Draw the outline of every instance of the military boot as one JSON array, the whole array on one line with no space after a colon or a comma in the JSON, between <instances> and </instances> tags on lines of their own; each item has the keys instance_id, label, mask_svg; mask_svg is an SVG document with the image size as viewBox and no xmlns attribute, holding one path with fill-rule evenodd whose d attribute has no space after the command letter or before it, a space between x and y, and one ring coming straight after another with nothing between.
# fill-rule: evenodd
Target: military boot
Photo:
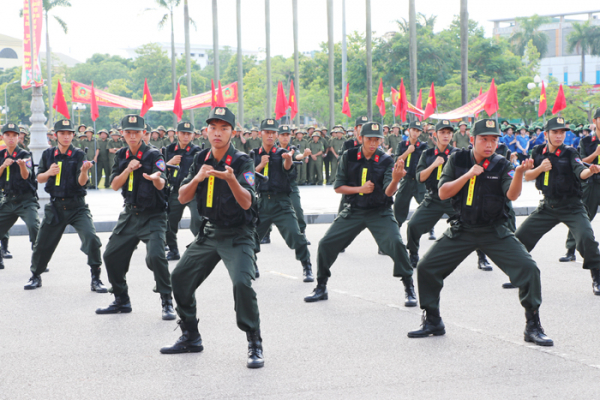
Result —
<instances>
[{"instance_id":1,"label":"military boot","mask_svg":"<svg viewBox=\"0 0 600 400\"><path fill-rule=\"evenodd\" d=\"M417 306L417 301L413 283L413 279L409 276L410 277L404 277L401 279L404 285L405 291L405 304L404 302L405 307L413 307Z\"/></svg>"},{"instance_id":2,"label":"military boot","mask_svg":"<svg viewBox=\"0 0 600 400\"><path fill-rule=\"evenodd\" d=\"M1 253L3 258L7 259L11 259L13 258L12 254L8 251L8 238L5 238L0 240L1 248Z\"/></svg>"},{"instance_id":3,"label":"military boot","mask_svg":"<svg viewBox=\"0 0 600 400\"><path fill-rule=\"evenodd\" d=\"M593 282L593 293L596 295L600 295L600 270L598 269L591 269L590 271L592 276Z\"/></svg>"},{"instance_id":4,"label":"military boot","mask_svg":"<svg viewBox=\"0 0 600 400\"><path fill-rule=\"evenodd\" d=\"M119 295L115 295L115 299L113 303L111 303L108 307L104 308L99 308L96 310L96 314L108 314L131 313L132 309L129 296L128 297L127 291Z\"/></svg>"},{"instance_id":5,"label":"military boot","mask_svg":"<svg viewBox=\"0 0 600 400\"><path fill-rule=\"evenodd\" d=\"M166 257L168 261L177 260L181 259L180 258L180 254L177 248L173 248L167 253Z\"/></svg>"},{"instance_id":6,"label":"military boot","mask_svg":"<svg viewBox=\"0 0 600 400\"><path fill-rule=\"evenodd\" d=\"M576 261L575 249L568 249L567 254L564 256L559 258L559 262L569 262Z\"/></svg>"},{"instance_id":7,"label":"military boot","mask_svg":"<svg viewBox=\"0 0 600 400\"><path fill-rule=\"evenodd\" d=\"M29 283L24 286L25 291L26 290L33 290L42 286L42 281L41 276L36 274L32 274L32 276L29 280Z\"/></svg>"},{"instance_id":8,"label":"military boot","mask_svg":"<svg viewBox=\"0 0 600 400\"><path fill-rule=\"evenodd\" d=\"M413 269L416 269L419 259L419 257L418 253L411 253L409 256L409 260L411 265Z\"/></svg>"},{"instance_id":9,"label":"military boot","mask_svg":"<svg viewBox=\"0 0 600 400\"><path fill-rule=\"evenodd\" d=\"M260 330L252 332L247 332L248 348L248 353L247 368L262 368L264 365L263 350L262 343L262 339L260 334Z\"/></svg>"},{"instance_id":10,"label":"military boot","mask_svg":"<svg viewBox=\"0 0 600 400\"><path fill-rule=\"evenodd\" d=\"M3 260L2 251L0 251L0 269L4 269L5 268Z\"/></svg>"},{"instance_id":11,"label":"military boot","mask_svg":"<svg viewBox=\"0 0 600 400\"><path fill-rule=\"evenodd\" d=\"M542 346L553 346L553 340L546 336L540 322L539 315L539 311L526 311L526 327L524 333L524 340L527 342L531 342L537 345Z\"/></svg>"},{"instance_id":12,"label":"military boot","mask_svg":"<svg viewBox=\"0 0 600 400\"><path fill-rule=\"evenodd\" d=\"M483 271L492 271L493 269L489 262L488 261L486 256L481 250L477 250L478 260L478 268L482 270Z\"/></svg>"},{"instance_id":13,"label":"military boot","mask_svg":"<svg viewBox=\"0 0 600 400\"><path fill-rule=\"evenodd\" d=\"M173 302L171 294L161 294L162 310L162 319L165 320L172 320L176 319L176 315L174 311L173 304Z\"/></svg>"},{"instance_id":14,"label":"military boot","mask_svg":"<svg viewBox=\"0 0 600 400\"><path fill-rule=\"evenodd\" d=\"M422 317L422 328L417 330L408 332L408 338L421 338L428 337L431 335L436 336L440 336L445 334L445 326L439 314L439 310L432 311L428 311L424 310Z\"/></svg>"},{"instance_id":15,"label":"military boot","mask_svg":"<svg viewBox=\"0 0 600 400\"><path fill-rule=\"evenodd\" d=\"M259 278L260 276L260 272L256 263L254 264L255 266L255 279Z\"/></svg>"},{"instance_id":16,"label":"military boot","mask_svg":"<svg viewBox=\"0 0 600 400\"><path fill-rule=\"evenodd\" d=\"M95 291L97 293L106 293L108 292L107 288L103 285L103 283L100 279L101 268L93 269L92 267L91 272L91 291Z\"/></svg>"},{"instance_id":17,"label":"military boot","mask_svg":"<svg viewBox=\"0 0 600 400\"><path fill-rule=\"evenodd\" d=\"M310 260L307 260L302 262L303 272L304 277L303 282L313 282L314 278L312 270L312 266Z\"/></svg>"},{"instance_id":18,"label":"military boot","mask_svg":"<svg viewBox=\"0 0 600 400\"><path fill-rule=\"evenodd\" d=\"M198 330L198 321L196 318L195 320L188 322L182 320L178 321L179 327L181 328L182 334L178 340L172 346L160 348L160 352L164 354L194 353L203 351L203 348L201 336Z\"/></svg>"},{"instance_id":19,"label":"military boot","mask_svg":"<svg viewBox=\"0 0 600 400\"><path fill-rule=\"evenodd\" d=\"M270 232L268 232L263 238L260 243L261 244L269 244L271 243L270 236Z\"/></svg>"},{"instance_id":20,"label":"military boot","mask_svg":"<svg viewBox=\"0 0 600 400\"><path fill-rule=\"evenodd\" d=\"M328 300L328 293L326 283L327 285L327 280L324 280L318 279L318 283L316 287L313 291L312 294L304 298L305 303L306 302L315 302L321 300Z\"/></svg>"},{"instance_id":21,"label":"military boot","mask_svg":"<svg viewBox=\"0 0 600 400\"><path fill-rule=\"evenodd\" d=\"M436 238L434 228L432 228L429 234L429 240L436 240Z\"/></svg>"}]
</instances>

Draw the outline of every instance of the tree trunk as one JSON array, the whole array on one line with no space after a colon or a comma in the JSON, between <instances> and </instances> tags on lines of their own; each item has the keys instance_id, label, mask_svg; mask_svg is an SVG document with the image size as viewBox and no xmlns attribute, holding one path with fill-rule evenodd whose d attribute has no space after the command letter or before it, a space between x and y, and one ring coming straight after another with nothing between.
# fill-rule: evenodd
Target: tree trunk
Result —
<instances>
[{"instance_id":1,"label":"tree trunk","mask_svg":"<svg viewBox=\"0 0 600 400\"><path fill-rule=\"evenodd\" d=\"M328 48L329 90L329 124L328 128L330 132L335 123L335 114L334 91L334 48L333 25L333 0L327 0L327 14L328 36Z\"/></svg>"},{"instance_id":2,"label":"tree trunk","mask_svg":"<svg viewBox=\"0 0 600 400\"><path fill-rule=\"evenodd\" d=\"M270 43L270 0L265 0L265 22L266 44L266 60L267 88L266 86L267 95L266 118L269 118L273 112L272 107L272 93L271 70Z\"/></svg>"},{"instance_id":3,"label":"tree trunk","mask_svg":"<svg viewBox=\"0 0 600 400\"><path fill-rule=\"evenodd\" d=\"M294 56L295 74L295 78L294 83L295 89L296 103L298 106L298 112L296 116L296 124L299 128L300 122L300 118L299 95L299 63L298 40L298 15L297 0L292 0L293 10L293 24L294 46Z\"/></svg>"},{"instance_id":4,"label":"tree trunk","mask_svg":"<svg viewBox=\"0 0 600 400\"><path fill-rule=\"evenodd\" d=\"M460 19L460 31L461 53L461 93L462 105L463 105L469 102L468 95L468 13L467 0L461 0Z\"/></svg>"},{"instance_id":5,"label":"tree trunk","mask_svg":"<svg viewBox=\"0 0 600 400\"><path fill-rule=\"evenodd\" d=\"M367 69L366 73L367 83L367 117L370 122L373 114L372 111L372 94L373 90L372 85L372 44L371 11L371 4L370 0L366 0L366 65Z\"/></svg>"},{"instance_id":6,"label":"tree trunk","mask_svg":"<svg viewBox=\"0 0 600 400\"><path fill-rule=\"evenodd\" d=\"M189 33L190 24L188 0L184 0L184 17L185 39L186 68L187 77L187 81L188 95L191 96L193 95L191 73L190 45L190 31ZM192 124L195 124L194 117L194 113L193 109L189 111L189 116Z\"/></svg>"},{"instance_id":7,"label":"tree trunk","mask_svg":"<svg viewBox=\"0 0 600 400\"><path fill-rule=\"evenodd\" d=\"M236 8L237 30L237 51L238 73L238 120L242 128L244 124L243 101L243 67L242 44L241 21L241 0L236 0Z\"/></svg>"},{"instance_id":8,"label":"tree trunk","mask_svg":"<svg viewBox=\"0 0 600 400\"><path fill-rule=\"evenodd\" d=\"M46 30L46 52L47 72L48 80L47 84L48 96L48 102L49 106L48 110L49 114L48 126L51 127L53 126L53 104L52 81L51 50L49 40L48 17L47 11L45 14Z\"/></svg>"},{"instance_id":9,"label":"tree trunk","mask_svg":"<svg viewBox=\"0 0 600 400\"><path fill-rule=\"evenodd\" d=\"M416 105L417 95L417 88L418 84L417 77L417 39L416 16L415 0L409 0L409 58L410 90L411 102Z\"/></svg>"},{"instance_id":10,"label":"tree trunk","mask_svg":"<svg viewBox=\"0 0 600 400\"><path fill-rule=\"evenodd\" d=\"M172 94L174 100L176 93L176 63L175 54L174 33L173 12L172 7L170 11L171 27L171 70L172 76ZM177 116L173 115L173 124L176 129L177 123Z\"/></svg>"},{"instance_id":11,"label":"tree trunk","mask_svg":"<svg viewBox=\"0 0 600 400\"><path fill-rule=\"evenodd\" d=\"M212 0L213 22L213 47L214 69L214 82L217 86L219 79L219 57L218 34L218 29L217 6L217 0Z\"/></svg>"}]
</instances>

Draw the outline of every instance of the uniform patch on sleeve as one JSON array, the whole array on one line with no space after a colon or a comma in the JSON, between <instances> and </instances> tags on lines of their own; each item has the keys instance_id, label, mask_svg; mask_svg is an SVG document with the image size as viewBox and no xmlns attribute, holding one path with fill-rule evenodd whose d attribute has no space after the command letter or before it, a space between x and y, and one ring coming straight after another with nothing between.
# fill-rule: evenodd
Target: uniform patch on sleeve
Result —
<instances>
[{"instance_id":1,"label":"uniform patch on sleeve","mask_svg":"<svg viewBox=\"0 0 600 400\"><path fill-rule=\"evenodd\" d=\"M583 165L583 163L581 159L579 158L575 158L575 161Z\"/></svg>"},{"instance_id":2,"label":"uniform patch on sleeve","mask_svg":"<svg viewBox=\"0 0 600 400\"><path fill-rule=\"evenodd\" d=\"M514 178L515 172L516 171L512 170L508 172L508 175L512 178Z\"/></svg>"},{"instance_id":3,"label":"uniform patch on sleeve","mask_svg":"<svg viewBox=\"0 0 600 400\"><path fill-rule=\"evenodd\" d=\"M160 171L164 172L165 170L165 163L163 159L159 159L156 163L156 166Z\"/></svg>"},{"instance_id":4,"label":"uniform patch on sleeve","mask_svg":"<svg viewBox=\"0 0 600 400\"><path fill-rule=\"evenodd\" d=\"M254 173L250 172L246 172L245 174L244 172L244 177L248 184L252 186L254 186L255 181L255 177Z\"/></svg>"},{"instance_id":5,"label":"uniform patch on sleeve","mask_svg":"<svg viewBox=\"0 0 600 400\"><path fill-rule=\"evenodd\" d=\"M31 159L27 159L26 162L26 167L28 168L32 168L33 165Z\"/></svg>"}]
</instances>

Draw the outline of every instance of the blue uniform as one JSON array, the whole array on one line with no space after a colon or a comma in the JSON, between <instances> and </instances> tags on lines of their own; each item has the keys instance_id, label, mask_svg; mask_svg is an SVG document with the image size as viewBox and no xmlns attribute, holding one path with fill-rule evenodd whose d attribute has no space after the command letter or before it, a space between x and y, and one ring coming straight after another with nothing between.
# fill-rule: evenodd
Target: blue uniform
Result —
<instances>
[{"instance_id":1,"label":"blue uniform","mask_svg":"<svg viewBox=\"0 0 600 400\"><path fill-rule=\"evenodd\" d=\"M511 153L515 153L517 149L516 144L516 142L512 144L510 143L514 141L515 137L514 135L506 135L504 138L504 142L507 146L511 152Z\"/></svg>"},{"instance_id":2,"label":"blue uniform","mask_svg":"<svg viewBox=\"0 0 600 400\"><path fill-rule=\"evenodd\" d=\"M520 154L527 155L528 153L529 146L528 145L530 140L528 136L524 136L521 135L517 136L517 141L522 148L527 150L524 151L517 147L517 153Z\"/></svg>"},{"instance_id":3,"label":"blue uniform","mask_svg":"<svg viewBox=\"0 0 600 400\"><path fill-rule=\"evenodd\" d=\"M567 146L573 146L573 141L575 137L575 136L571 130L567 131L565 135L564 145Z\"/></svg>"}]
</instances>

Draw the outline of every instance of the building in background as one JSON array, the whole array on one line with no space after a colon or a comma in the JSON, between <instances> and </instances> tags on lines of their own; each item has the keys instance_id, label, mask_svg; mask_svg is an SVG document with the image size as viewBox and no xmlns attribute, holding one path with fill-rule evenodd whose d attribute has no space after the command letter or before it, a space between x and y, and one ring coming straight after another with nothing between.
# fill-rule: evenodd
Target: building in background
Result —
<instances>
[{"instance_id":1,"label":"building in background","mask_svg":"<svg viewBox=\"0 0 600 400\"><path fill-rule=\"evenodd\" d=\"M21 66L23 62L23 47L22 40L8 36L0 34L0 71L4 71L11 68Z\"/></svg>"},{"instance_id":2,"label":"building in background","mask_svg":"<svg viewBox=\"0 0 600 400\"><path fill-rule=\"evenodd\" d=\"M600 84L600 57L586 54L585 61L586 77L581 77L581 50L570 53L568 49L568 36L573 30L572 26L573 22L583 22L589 19L593 25L600 25L600 10L591 11L544 15L540 15L551 18L551 23L542 25L539 30L546 33L549 37L547 53L541 60L540 75L544 80L548 80L551 75L561 83L568 85L584 82L594 85ZM504 37L508 39L517 28L515 18L510 19L493 19L494 25L493 33L495 37Z\"/></svg>"}]
</instances>

